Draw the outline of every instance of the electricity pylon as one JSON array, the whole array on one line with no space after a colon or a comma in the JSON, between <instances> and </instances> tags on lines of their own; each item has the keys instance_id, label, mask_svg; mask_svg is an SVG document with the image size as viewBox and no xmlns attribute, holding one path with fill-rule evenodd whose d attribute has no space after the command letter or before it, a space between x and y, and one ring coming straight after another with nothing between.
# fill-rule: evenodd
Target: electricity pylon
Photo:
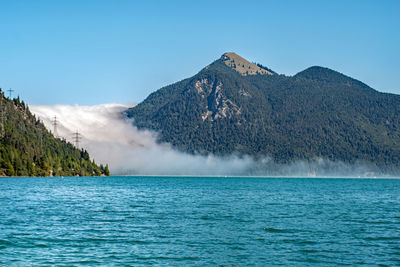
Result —
<instances>
[{"instance_id":1,"label":"electricity pylon","mask_svg":"<svg viewBox=\"0 0 400 267\"><path fill-rule=\"evenodd\" d=\"M14 90L10 88L7 90L9 93L9 98L11 101L12 94L14 91Z\"/></svg>"},{"instance_id":2,"label":"electricity pylon","mask_svg":"<svg viewBox=\"0 0 400 267\"><path fill-rule=\"evenodd\" d=\"M77 131L73 134L73 139L75 146L75 147L79 149L79 145L80 141L82 138L81 134Z\"/></svg>"},{"instance_id":3,"label":"electricity pylon","mask_svg":"<svg viewBox=\"0 0 400 267\"><path fill-rule=\"evenodd\" d=\"M58 138L57 128L58 124L57 118L55 115L52 121L52 124L54 128L53 133L54 137Z\"/></svg>"}]
</instances>

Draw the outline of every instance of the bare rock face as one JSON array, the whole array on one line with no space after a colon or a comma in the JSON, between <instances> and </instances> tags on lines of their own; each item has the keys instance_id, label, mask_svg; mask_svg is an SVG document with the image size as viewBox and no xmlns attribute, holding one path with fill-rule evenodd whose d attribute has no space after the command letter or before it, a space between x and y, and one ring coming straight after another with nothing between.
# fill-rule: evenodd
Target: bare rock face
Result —
<instances>
[{"instance_id":1,"label":"bare rock face","mask_svg":"<svg viewBox=\"0 0 400 267\"><path fill-rule=\"evenodd\" d=\"M240 108L232 101L226 97L223 93L223 84L220 82L214 82L207 79L203 79L195 82L195 88L198 94L200 94L202 98L206 100L206 111L201 116L203 121L207 120L207 119L212 121L219 118L224 118L229 117L240 114Z\"/></svg>"},{"instance_id":2,"label":"bare rock face","mask_svg":"<svg viewBox=\"0 0 400 267\"><path fill-rule=\"evenodd\" d=\"M195 87L198 93L204 97L206 91L208 93L211 89L210 85L208 81L208 79L202 79L195 82Z\"/></svg>"}]
</instances>

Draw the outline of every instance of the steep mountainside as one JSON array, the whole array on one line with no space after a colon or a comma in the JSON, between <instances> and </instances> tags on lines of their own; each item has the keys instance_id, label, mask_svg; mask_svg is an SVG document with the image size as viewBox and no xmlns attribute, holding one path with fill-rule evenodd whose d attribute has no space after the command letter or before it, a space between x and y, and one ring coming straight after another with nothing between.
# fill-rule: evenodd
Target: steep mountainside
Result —
<instances>
[{"instance_id":1,"label":"steep mountainside","mask_svg":"<svg viewBox=\"0 0 400 267\"><path fill-rule=\"evenodd\" d=\"M300 159L305 160L317 158L323 158L351 163L361 161L372 163L385 168L398 168L400 158L400 96L376 91L361 82L329 69L321 67L311 67L291 77L280 75L260 65L255 65L233 53L226 53L218 60L206 67L194 76L163 88L153 93L140 104L126 111L127 117L134 118L134 123L140 128L147 128L160 132L160 142L168 142L181 150L195 153L225 155L233 153L272 157L276 162L285 163Z\"/></svg>"},{"instance_id":2,"label":"steep mountainside","mask_svg":"<svg viewBox=\"0 0 400 267\"><path fill-rule=\"evenodd\" d=\"M51 133L47 131L43 124L33 116L26 105L17 98L12 100L5 98L0 88L0 115L1 119L0 130L0 176L74 176L79 175L83 176L104 175L109 175L108 166L97 166L94 162L90 160L89 155L85 150L79 150L71 144L59 139L55 138Z\"/></svg>"}]
</instances>

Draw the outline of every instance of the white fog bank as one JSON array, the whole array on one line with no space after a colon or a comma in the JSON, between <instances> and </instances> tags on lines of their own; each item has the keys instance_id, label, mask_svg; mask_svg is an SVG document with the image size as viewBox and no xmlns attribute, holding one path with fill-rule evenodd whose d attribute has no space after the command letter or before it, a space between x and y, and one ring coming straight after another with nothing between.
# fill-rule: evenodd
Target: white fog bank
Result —
<instances>
[{"instance_id":1,"label":"white fog bank","mask_svg":"<svg viewBox=\"0 0 400 267\"><path fill-rule=\"evenodd\" d=\"M122 112L133 105L119 104L105 104L96 106L62 105L47 106L43 105L29 105L30 109L36 116L40 118L48 129L53 132L52 120L56 115L58 123L57 130L59 138L63 138L74 144L74 133L78 131L82 137L79 146L87 150L96 163L109 164L112 175L202 175L235 176L291 176L312 177L316 176L331 177L372 177L376 175L376 170L372 167L361 164L353 165L332 162L327 160L317 159L311 162L300 161L289 165L277 165L267 158L262 160L254 160L250 157L241 157L233 155L228 157L224 157L193 155L176 151L168 144L157 144L156 139L156 133L148 131L139 130L133 126L132 121L124 119Z\"/></svg>"}]
</instances>

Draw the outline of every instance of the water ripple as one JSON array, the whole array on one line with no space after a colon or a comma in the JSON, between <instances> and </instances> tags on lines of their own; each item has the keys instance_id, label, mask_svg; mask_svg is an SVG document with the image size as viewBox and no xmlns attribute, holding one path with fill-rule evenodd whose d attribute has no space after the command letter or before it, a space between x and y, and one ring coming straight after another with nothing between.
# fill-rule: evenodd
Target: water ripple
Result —
<instances>
[{"instance_id":1,"label":"water ripple","mask_svg":"<svg viewBox=\"0 0 400 267\"><path fill-rule=\"evenodd\" d=\"M400 180L346 179L298 179L218 178L130 177L75 178L0 178L0 266L46 265L67 266L75 265L161 266L257 266L274 265L297 266L305 265L330 266L338 265L399 266L400 259Z\"/></svg>"}]
</instances>

